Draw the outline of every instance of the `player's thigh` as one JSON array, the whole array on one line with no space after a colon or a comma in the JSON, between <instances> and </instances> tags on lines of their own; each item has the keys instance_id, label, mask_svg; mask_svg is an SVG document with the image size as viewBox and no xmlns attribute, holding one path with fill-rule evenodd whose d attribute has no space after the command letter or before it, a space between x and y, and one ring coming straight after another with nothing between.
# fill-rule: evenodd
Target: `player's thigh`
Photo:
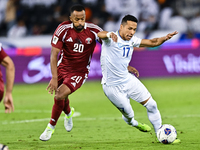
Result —
<instances>
[{"instance_id":1,"label":"player's thigh","mask_svg":"<svg viewBox=\"0 0 200 150\"><path fill-rule=\"evenodd\" d=\"M132 99L140 103L146 100L150 97L151 97L151 95L147 89L144 85L139 79L134 76L133 77L132 75L131 80L126 86L128 92L128 96Z\"/></svg>"},{"instance_id":2,"label":"player's thigh","mask_svg":"<svg viewBox=\"0 0 200 150\"><path fill-rule=\"evenodd\" d=\"M58 87L55 97L57 100L62 100L68 98L68 95L72 93L71 92L70 88L65 85L66 84L62 84Z\"/></svg>"},{"instance_id":3,"label":"player's thigh","mask_svg":"<svg viewBox=\"0 0 200 150\"><path fill-rule=\"evenodd\" d=\"M126 93L124 93L123 88L122 86L109 86L103 85L103 89L105 94L115 107L116 107L120 110L123 115L131 118L135 115L134 114L132 107L130 103L130 99L128 98Z\"/></svg>"}]
</instances>

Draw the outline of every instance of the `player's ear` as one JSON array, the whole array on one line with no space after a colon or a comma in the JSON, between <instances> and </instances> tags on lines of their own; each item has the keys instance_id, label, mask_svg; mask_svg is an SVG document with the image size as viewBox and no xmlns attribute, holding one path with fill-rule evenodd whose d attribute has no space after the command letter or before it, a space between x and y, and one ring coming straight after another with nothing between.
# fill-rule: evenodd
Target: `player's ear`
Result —
<instances>
[{"instance_id":1,"label":"player's ear","mask_svg":"<svg viewBox=\"0 0 200 150\"><path fill-rule=\"evenodd\" d=\"M123 25L121 23L120 28L121 31L123 29Z\"/></svg>"},{"instance_id":2,"label":"player's ear","mask_svg":"<svg viewBox=\"0 0 200 150\"><path fill-rule=\"evenodd\" d=\"M72 16L69 16L70 21L72 21Z\"/></svg>"}]
</instances>

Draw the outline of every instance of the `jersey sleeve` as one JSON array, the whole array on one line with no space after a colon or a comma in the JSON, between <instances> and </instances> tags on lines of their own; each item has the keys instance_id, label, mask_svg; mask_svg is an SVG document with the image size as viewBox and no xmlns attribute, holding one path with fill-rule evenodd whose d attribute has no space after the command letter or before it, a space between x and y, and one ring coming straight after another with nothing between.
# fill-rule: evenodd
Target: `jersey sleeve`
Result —
<instances>
[{"instance_id":1,"label":"jersey sleeve","mask_svg":"<svg viewBox=\"0 0 200 150\"><path fill-rule=\"evenodd\" d=\"M0 42L0 63L1 63L3 59L7 56L8 56L4 50L3 51L2 44Z\"/></svg>"},{"instance_id":2,"label":"jersey sleeve","mask_svg":"<svg viewBox=\"0 0 200 150\"><path fill-rule=\"evenodd\" d=\"M133 42L133 47L139 47L141 43L141 40L143 40L135 36L133 38L132 44Z\"/></svg>"},{"instance_id":3,"label":"jersey sleeve","mask_svg":"<svg viewBox=\"0 0 200 150\"><path fill-rule=\"evenodd\" d=\"M100 43L102 44L102 40L97 36L98 32L104 31L103 30L103 29L96 25L92 23L87 23L87 27L91 29L89 30L94 33L95 37L95 41L96 40Z\"/></svg>"},{"instance_id":4,"label":"jersey sleeve","mask_svg":"<svg viewBox=\"0 0 200 150\"><path fill-rule=\"evenodd\" d=\"M102 39L103 43L108 46L110 46L112 42L115 42L111 39L113 38L105 38L107 39ZM112 32L117 35L117 33L113 31L110 32ZM118 38L119 38L119 37L118 36Z\"/></svg>"},{"instance_id":5,"label":"jersey sleeve","mask_svg":"<svg viewBox=\"0 0 200 150\"><path fill-rule=\"evenodd\" d=\"M62 24L60 24L55 31L52 37L51 41L51 45L54 47L59 48L57 49L62 49L63 45L63 38L67 31L67 26Z\"/></svg>"}]
</instances>

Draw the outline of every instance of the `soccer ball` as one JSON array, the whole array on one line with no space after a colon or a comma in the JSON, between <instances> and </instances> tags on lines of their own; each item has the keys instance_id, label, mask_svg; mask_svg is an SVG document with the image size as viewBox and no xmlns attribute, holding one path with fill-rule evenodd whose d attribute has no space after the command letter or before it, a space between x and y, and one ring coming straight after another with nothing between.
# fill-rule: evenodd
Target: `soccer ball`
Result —
<instances>
[{"instance_id":1,"label":"soccer ball","mask_svg":"<svg viewBox=\"0 0 200 150\"><path fill-rule=\"evenodd\" d=\"M159 129L157 132L157 137L160 142L164 144L168 144L171 143L176 139L177 135L176 129L171 125L169 124L163 124Z\"/></svg>"},{"instance_id":2,"label":"soccer ball","mask_svg":"<svg viewBox=\"0 0 200 150\"><path fill-rule=\"evenodd\" d=\"M9 150L8 146L1 144L0 145L0 150Z\"/></svg>"}]
</instances>

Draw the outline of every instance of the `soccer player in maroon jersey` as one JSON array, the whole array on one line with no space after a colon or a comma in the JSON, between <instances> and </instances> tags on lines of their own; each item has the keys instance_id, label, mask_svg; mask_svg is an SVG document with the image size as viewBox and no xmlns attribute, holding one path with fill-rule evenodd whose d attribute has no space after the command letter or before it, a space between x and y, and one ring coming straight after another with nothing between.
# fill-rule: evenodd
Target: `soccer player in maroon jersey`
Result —
<instances>
[{"instance_id":1,"label":"soccer player in maroon jersey","mask_svg":"<svg viewBox=\"0 0 200 150\"><path fill-rule=\"evenodd\" d=\"M5 52L2 47L2 45L0 42L0 61L1 65L3 65L6 69L6 88L5 97L4 94L4 85L2 73L0 68L0 103L2 100L4 95L4 99L3 101L5 108L5 113L11 113L11 111L14 111L14 107L12 93L13 86L14 82L15 74L15 68L14 64L12 60Z\"/></svg>"},{"instance_id":2,"label":"soccer player in maroon jersey","mask_svg":"<svg viewBox=\"0 0 200 150\"><path fill-rule=\"evenodd\" d=\"M51 119L44 132L40 135L40 140L45 141L49 140L53 132L54 132L55 126L63 110L65 114L64 125L68 132L72 130L73 124L72 120L72 116L75 110L69 106L69 101L68 96L79 88L80 88L87 78L89 71L90 63L95 46L98 39L97 33L103 30L96 25L85 21L85 8L81 5L75 5L71 7L70 14L70 21L66 21L60 24L55 31L53 35L51 43L52 47L50 60L51 66L52 77L47 88L52 95L55 90L54 104L52 110ZM60 52L58 62L57 57Z\"/></svg>"}]
</instances>

